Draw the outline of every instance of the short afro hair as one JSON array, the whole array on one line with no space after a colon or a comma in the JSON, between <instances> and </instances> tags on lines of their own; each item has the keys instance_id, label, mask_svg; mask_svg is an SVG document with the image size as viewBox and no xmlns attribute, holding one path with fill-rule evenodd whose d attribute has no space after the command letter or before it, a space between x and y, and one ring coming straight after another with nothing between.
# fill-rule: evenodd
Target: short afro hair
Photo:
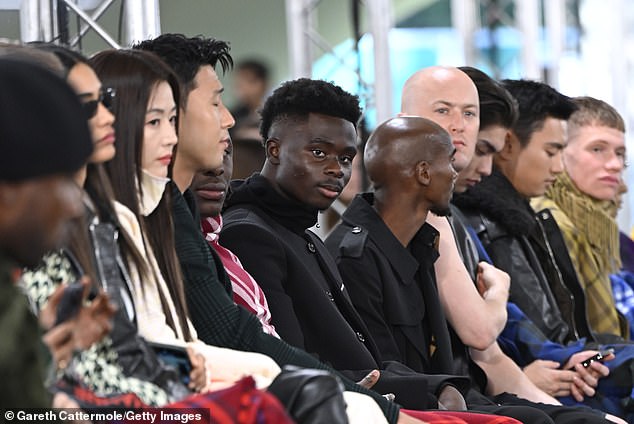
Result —
<instances>
[{"instance_id":1,"label":"short afro hair","mask_svg":"<svg viewBox=\"0 0 634 424\"><path fill-rule=\"evenodd\" d=\"M277 121L290 118L307 120L309 113L315 113L343 119L352 123L356 127L362 113L359 104L358 96L350 94L338 86L326 81L301 78L296 80L288 81L279 86L266 101L261 111L261 118L260 133L265 144L267 140L271 126Z\"/></svg>"},{"instance_id":2,"label":"short afro hair","mask_svg":"<svg viewBox=\"0 0 634 424\"><path fill-rule=\"evenodd\" d=\"M181 86L181 103L185 106L188 95L195 87L194 80L201 66L210 65L215 69L219 63L224 73L233 67L233 60L229 53L230 47L227 42L201 36L187 37L182 34L173 34L167 33L150 40L146 40L134 45L133 49L143 50L153 52L169 65L179 78Z\"/></svg>"}]
</instances>

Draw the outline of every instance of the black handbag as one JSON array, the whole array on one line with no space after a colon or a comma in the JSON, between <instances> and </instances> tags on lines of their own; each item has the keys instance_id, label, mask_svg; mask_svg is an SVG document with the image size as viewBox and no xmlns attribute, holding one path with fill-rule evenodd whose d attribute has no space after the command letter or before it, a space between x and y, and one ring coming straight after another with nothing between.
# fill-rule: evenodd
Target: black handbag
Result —
<instances>
[{"instance_id":1,"label":"black handbag","mask_svg":"<svg viewBox=\"0 0 634 424\"><path fill-rule=\"evenodd\" d=\"M268 388L269 392L276 396L285 407L290 416L299 424L319 424L323 423L336 424L347 424L346 404L343 395L344 387L338 377L324 370L309 369L292 366L285 366Z\"/></svg>"}]
</instances>

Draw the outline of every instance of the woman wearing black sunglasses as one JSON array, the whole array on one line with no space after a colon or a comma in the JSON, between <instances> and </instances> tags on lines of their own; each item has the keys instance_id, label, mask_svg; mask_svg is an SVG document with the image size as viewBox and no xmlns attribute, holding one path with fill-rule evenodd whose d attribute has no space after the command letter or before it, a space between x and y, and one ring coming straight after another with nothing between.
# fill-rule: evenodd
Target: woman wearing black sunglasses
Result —
<instances>
[{"instance_id":1,"label":"woman wearing black sunglasses","mask_svg":"<svg viewBox=\"0 0 634 424\"><path fill-rule=\"evenodd\" d=\"M115 141L114 118L111 109L117 93L114 89L102 86L101 82L86 58L77 52L58 45L48 44L37 44L37 48L54 54L62 63L64 67L66 80L74 89L83 105L84 112L90 128L93 139L94 147L93 153L88 163L101 163L111 160L115 154ZM79 182L83 185L83 180Z\"/></svg>"},{"instance_id":2,"label":"woman wearing black sunglasses","mask_svg":"<svg viewBox=\"0 0 634 424\"><path fill-rule=\"evenodd\" d=\"M115 142L114 117L109 109L115 97L115 90L104 88L88 60L79 53L57 45L39 44L37 48L53 53L63 63L65 79L75 91L83 105L84 115L76 118L87 120L95 148L86 167L76 175L76 182L84 188L85 215L73 223L66 246L60 251L52 252L45 256L40 267L23 273L22 282L35 307L40 311L60 284L74 282L84 275L90 276L92 292L105 290L117 307L110 335L86 350L75 352L70 360L57 370L57 376L79 385L64 385L72 396L76 387L86 387L98 397L132 393L144 404L157 406L184 397L191 392L180 382L178 374L163 367L151 349L138 335L135 307L130 294L128 270L131 264L143 277L147 271L145 263L128 234L121 228L115 211L113 191L102 164L115 156ZM104 400L92 400L84 392L80 406L95 404Z\"/></svg>"}]
</instances>

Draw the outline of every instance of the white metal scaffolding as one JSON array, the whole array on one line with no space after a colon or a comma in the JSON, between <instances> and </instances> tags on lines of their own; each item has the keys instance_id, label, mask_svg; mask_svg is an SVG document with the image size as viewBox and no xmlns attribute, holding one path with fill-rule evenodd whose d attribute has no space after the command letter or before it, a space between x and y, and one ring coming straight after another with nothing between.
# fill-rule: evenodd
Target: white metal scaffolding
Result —
<instances>
[{"instance_id":1,"label":"white metal scaffolding","mask_svg":"<svg viewBox=\"0 0 634 424\"><path fill-rule=\"evenodd\" d=\"M533 0L451 0L452 20L452 26L457 30L462 41L464 50L465 64L474 66L476 57L474 40L476 31L487 25L480 20L480 9L493 9L493 13L503 26L515 27L521 33L521 66L524 77L534 79L542 79L545 70L539 59L541 21L540 17L543 13L545 20L545 26L549 47L549 56L546 76L549 84L557 87L558 66L563 52L566 25L565 18L565 8L566 0L551 0L545 1ZM505 9L512 6L515 12L514 19L509 13L505 13Z\"/></svg>"},{"instance_id":2,"label":"white metal scaffolding","mask_svg":"<svg viewBox=\"0 0 634 424\"><path fill-rule=\"evenodd\" d=\"M94 31L111 47L116 48L122 47L97 21L114 2L114 0L93 1L69 0L22 0L20 7L20 26L21 38L22 42L37 41L44 41L49 42L57 39L60 33L58 25L57 16L60 7L64 7L81 18L82 24L79 31L70 41L70 45L77 45L90 29ZM159 0L124 0L123 17L125 40L125 45L130 45L137 41L157 36L161 33L160 26ZM91 8L93 13L88 13Z\"/></svg>"},{"instance_id":3,"label":"white metal scaffolding","mask_svg":"<svg viewBox=\"0 0 634 424\"><path fill-rule=\"evenodd\" d=\"M315 58L313 54L316 46L322 51L337 55L332 48L319 33L316 27L317 18L316 13L320 0L286 0L286 15L289 58L290 78L308 77L312 76L312 65ZM390 0L364 0L364 4L367 10L374 47L374 72L375 78L372 88L373 98L368 101L376 107L378 123L392 116L392 91L388 36L393 24L392 4ZM361 77L357 68L356 73L361 82Z\"/></svg>"}]
</instances>

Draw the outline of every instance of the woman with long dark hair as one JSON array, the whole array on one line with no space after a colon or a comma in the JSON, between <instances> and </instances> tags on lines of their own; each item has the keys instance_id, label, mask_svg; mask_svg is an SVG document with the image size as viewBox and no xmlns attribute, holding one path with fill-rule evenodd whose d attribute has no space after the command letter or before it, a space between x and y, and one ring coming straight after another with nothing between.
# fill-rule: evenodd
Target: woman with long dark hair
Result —
<instances>
[{"instance_id":1,"label":"woman with long dark hair","mask_svg":"<svg viewBox=\"0 0 634 424\"><path fill-rule=\"evenodd\" d=\"M280 371L273 360L263 355L209 346L198 340L195 330L188 317L181 273L174 245L174 235L169 194L166 189L168 171L177 140L176 133L179 98L179 83L173 72L154 54L137 50L111 50L98 53L90 60L102 81L117 90L117 102L113 110L117 119L115 124L118 140L117 154L106 166L116 197L127 209L117 209L121 223L135 239L137 246L149 263L148 278L135 282L135 303L137 307L139 333L149 341L185 346L204 356L207 369L215 382L234 382L244 374L251 374L264 386Z\"/></svg>"},{"instance_id":2,"label":"woman with long dark hair","mask_svg":"<svg viewBox=\"0 0 634 424\"><path fill-rule=\"evenodd\" d=\"M98 397L134 393L146 405L162 405L171 400L178 400L191 392L182 384L171 384L179 379L176 373L163 367L154 353L138 336L135 311L127 268L135 268L141 276L148 273L147 265L127 232L121 228L115 211L111 186L103 168L103 163L114 158L115 150L114 117L110 110L116 95L115 90L103 86L86 58L74 51L55 45L38 45L37 48L53 53L63 64L65 78L75 91L83 105L84 115L76 119L87 119L94 145L93 152L86 167L75 175L76 183L84 188L85 214L71 226L67 245L61 250L47 254L37 269L25 271L22 276L22 283L36 309L41 312L60 284L76 282L84 275L90 276L92 292L105 290L117 307L110 335L86 350L76 352L70 360L58 369L57 376L89 390ZM198 377L199 386L203 388L204 378Z\"/></svg>"}]
</instances>

